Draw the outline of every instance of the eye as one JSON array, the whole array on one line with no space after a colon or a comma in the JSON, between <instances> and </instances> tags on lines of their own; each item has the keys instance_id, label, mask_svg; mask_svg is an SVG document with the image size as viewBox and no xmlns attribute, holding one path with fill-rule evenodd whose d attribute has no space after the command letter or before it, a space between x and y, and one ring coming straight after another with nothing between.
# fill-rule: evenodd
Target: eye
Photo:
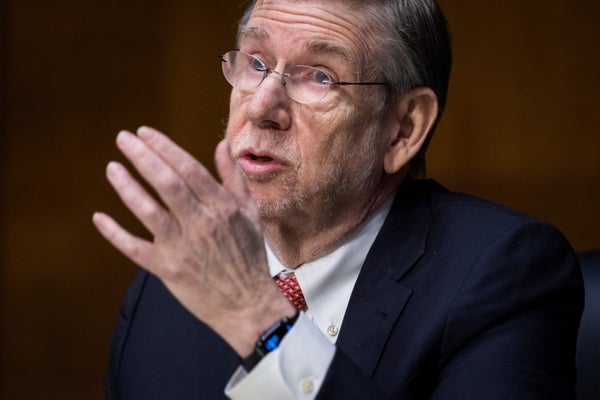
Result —
<instances>
[{"instance_id":1,"label":"eye","mask_svg":"<svg viewBox=\"0 0 600 400\"><path fill-rule=\"evenodd\" d=\"M267 68L265 64L258 58L254 56L252 56L251 65L252 68L257 71L263 72L267 70Z\"/></svg>"},{"instance_id":2,"label":"eye","mask_svg":"<svg viewBox=\"0 0 600 400\"><path fill-rule=\"evenodd\" d=\"M316 83L324 85L330 85L333 81L329 75L325 72L321 70L317 69L313 69L312 76L312 80Z\"/></svg>"}]
</instances>

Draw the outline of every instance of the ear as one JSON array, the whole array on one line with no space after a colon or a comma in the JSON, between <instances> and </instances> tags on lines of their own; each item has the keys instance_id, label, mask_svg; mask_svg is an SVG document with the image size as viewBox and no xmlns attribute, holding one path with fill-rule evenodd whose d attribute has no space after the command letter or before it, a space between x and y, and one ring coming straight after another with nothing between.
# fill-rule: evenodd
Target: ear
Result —
<instances>
[{"instance_id":1,"label":"ear","mask_svg":"<svg viewBox=\"0 0 600 400\"><path fill-rule=\"evenodd\" d=\"M384 171L389 174L394 174L402 169L418 152L437 119L438 113L438 100L434 92L429 88L424 87L415 89L403 95L391 109L392 115L388 138L387 150L384 157Z\"/></svg>"}]
</instances>

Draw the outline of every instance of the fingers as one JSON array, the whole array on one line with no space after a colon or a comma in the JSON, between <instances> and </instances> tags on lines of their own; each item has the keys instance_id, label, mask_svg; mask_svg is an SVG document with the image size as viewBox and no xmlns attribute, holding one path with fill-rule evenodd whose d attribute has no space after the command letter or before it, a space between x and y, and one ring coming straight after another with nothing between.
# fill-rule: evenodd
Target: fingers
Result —
<instances>
[{"instance_id":1,"label":"fingers","mask_svg":"<svg viewBox=\"0 0 600 400\"><path fill-rule=\"evenodd\" d=\"M161 133L149 128L139 128L137 136L123 131L117 137L118 147L163 201L166 207L147 190L120 163L112 162L106 167L107 178L125 204L154 236L151 241L136 237L122 227L111 217L103 213L94 213L93 223L106 240L132 261L156 275L179 301L194 315L223 336L233 346L237 346L237 333L229 331L229 321L233 320L232 315L246 315L253 319L255 314L247 312L257 295L273 294L273 300L288 304L278 293L266 271L266 259L263 233L258 209L250 196L242 175L231 156L226 142L219 143L215 155L215 163L224 184L218 183L203 165Z\"/></svg>"},{"instance_id":2,"label":"fingers","mask_svg":"<svg viewBox=\"0 0 600 400\"><path fill-rule=\"evenodd\" d=\"M244 204L251 198L244 178L239 168L232 158L227 142L224 138L217 146L215 153L215 164L222 181L224 187L228 189L237 199L239 203Z\"/></svg>"},{"instance_id":3,"label":"fingers","mask_svg":"<svg viewBox=\"0 0 600 400\"><path fill-rule=\"evenodd\" d=\"M249 202L253 202L248 191L243 175L231 157L226 140L222 140L217 147L215 154L215 164L222 180L222 186L217 182L206 168L192 156L173 142L167 136L152 128L144 126L137 130L138 137L151 148L167 163L173 168L191 190L199 201L206 204L222 203L223 186L236 198L238 204L246 206Z\"/></svg>"},{"instance_id":4,"label":"fingers","mask_svg":"<svg viewBox=\"0 0 600 400\"><path fill-rule=\"evenodd\" d=\"M137 130L138 137L160 157L174 169L201 202L206 196L220 192L220 185L215 180L209 171L191 155L176 144L165 135L158 131L152 128L143 126Z\"/></svg>"},{"instance_id":5,"label":"fingers","mask_svg":"<svg viewBox=\"0 0 600 400\"><path fill-rule=\"evenodd\" d=\"M131 162L142 176L156 191L161 198L173 213L179 217L182 217L196 211L199 205L198 199L188 185L176 171L173 165L167 162L162 158L139 138L129 132L123 131L117 135L117 145L120 150Z\"/></svg>"},{"instance_id":6,"label":"fingers","mask_svg":"<svg viewBox=\"0 0 600 400\"><path fill-rule=\"evenodd\" d=\"M93 222L102 236L123 254L137 264L153 272L157 258L154 253L154 249L151 243L139 238L135 237L125 230L109 216L103 213L96 212L93 216Z\"/></svg>"},{"instance_id":7,"label":"fingers","mask_svg":"<svg viewBox=\"0 0 600 400\"><path fill-rule=\"evenodd\" d=\"M150 232L155 235L164 234L170 231L176 223L165 209L136 181L122 165L116 162L112 162L108 164L106 171L107 178L123 202L127 207Z\"/></svg>"}]
</instances>

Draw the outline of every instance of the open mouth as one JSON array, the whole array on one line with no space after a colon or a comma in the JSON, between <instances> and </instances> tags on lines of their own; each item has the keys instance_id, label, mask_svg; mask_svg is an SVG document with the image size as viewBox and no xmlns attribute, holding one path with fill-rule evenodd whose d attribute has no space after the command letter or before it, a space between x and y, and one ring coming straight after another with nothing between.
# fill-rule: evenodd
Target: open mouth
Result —
<instances>
[{"instance_id":1,"label":"open mouth","mask_svg":"<svg viewBox=\"0 0 600 400\"><path fill-rule=\"evenodd\" d=\"M274 160L270 157L266 156L258 156L253 154L249 154L248 157L250 159L254 161L261 162L269 162Z\"/></svg>"},{"instance_id":2,"label":"open mouth","mask_svg":"<svg viewBox=\"0 0 600 400\"><path fill-rule=\"evenodd\" d=\"M264 151L252 149L247 149L243 151L238 159L238 162L243 172L249 177L253 179L268 179L272 177L277 173L285 169L286 167L285 163L277 155L266 150Z\"/></svg>"}]
</instances>

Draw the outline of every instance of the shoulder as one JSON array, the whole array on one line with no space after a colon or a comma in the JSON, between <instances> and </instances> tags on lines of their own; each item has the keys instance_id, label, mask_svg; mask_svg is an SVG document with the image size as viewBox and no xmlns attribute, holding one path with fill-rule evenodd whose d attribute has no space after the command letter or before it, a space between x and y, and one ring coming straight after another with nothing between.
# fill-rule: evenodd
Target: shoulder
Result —
<instances>
[{"instance_id":1,"label":"shoulder","mask_svg":"<svg viewBox=\"0 0 600 400\"><path fill-rule=\"evenodd\" d=\"M421 258L453 263L455 272L457 264L467 269L487 254L493 253L497 260L508 260L514 257L538 257L545 260L553 257L574 259L574 254L568 241L561 232L552 225L510 208L466 194L449 191L433 180L412 180L404 183L398 190L395 202L382 233L386 246L393 244L396 250L388 250L408 252L418 248ZM399 243L409 243L403 246Z\"/></svg>"},{"instance_id":2,"label":"shoulder","mask_svg":"<svg viewBox=\"0 0 600 400\"><path fill-rule=\"evenodd\" d=\"M441 235L447 240L460 240L479 241L492 240L512 230L526 229L533 228L533 231L551 231L555 234L561 235L553 226L524 213L496 203L464 193L449 191L434 180L418 180L409 183L415 191L421 193L420 197L427 202L430 215L430 235L437 234Z\"/></svg>"},{"instance_id":3,"label":"shoulder","mask_svg":"<svg viewBox=\"0 0 600 400\"><path fill-rule=\"evenodd\" d=\"M424 192L429 199L433 215L437 218L460 218L463 223L470 221L484 223L490 219L496 222L499 220L509 220L512 224L535 219L521 212L494 202L470 195L464 193L451 191L447 189L434 180L420 180L409 183L417 190ZM487 218L483 220L478 219L483 217Z\"/></svg>"},{"instance_id":4,"label":"shoulder","mask_svg":"<svg viewBox=\"0 0 600 400\"><path fill-rule=\"evenodd\" d=\"M488 287L484 282L498 282L500 277L504 276L503 280L515 284L514 280L528 281L553 280L551 286L558 287L563 282L579 282L580 277L577 258L567 238L553 225L513 209L466 194L449 191L434 181L423 181L414 183L427 196L430 213L430 222L426 235L423 258L450 269L458 276L469 276L475 287Z\"/></svg>"}]
</instances>

